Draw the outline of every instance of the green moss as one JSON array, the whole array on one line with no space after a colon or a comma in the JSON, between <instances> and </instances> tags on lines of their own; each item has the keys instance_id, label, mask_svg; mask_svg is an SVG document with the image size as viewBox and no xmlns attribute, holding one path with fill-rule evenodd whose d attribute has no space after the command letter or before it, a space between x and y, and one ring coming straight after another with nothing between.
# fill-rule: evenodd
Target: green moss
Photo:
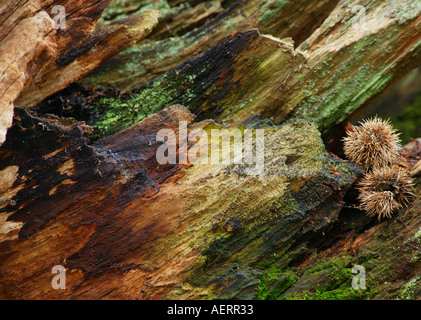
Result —
<instances>
[{"instance_id":1,"label":"green moss","mask_svg":"<svg viewBox=\"0 0 421 320\"><path fill-rule=\"evenodd\" d=\"M124 101L114 98L103 98L98 101L96 105L97 112L104 116L93 125L94 131L91 137L93 141L124 129L144 119L159 110L159 104L155 103L156 104L147 103L150 101L144 100L139 100L139 96L134 96Z\"/></svg>"},{"instance_id":2,"label":"green moss","mask_svg":"<svg viewBox=\"0 0 421 320\"><path fill-rule=\"evenodd\" d=\"M258 286L259 292L254 298L256 300L274 300L280 297L280 295L284 292L295 283L297 279L296 275L291 272L282 273L279 269L274 269L258 277L260 282Z\"/></svg>"},{"instance_id":3,"label":"green moss","mask_svg":"<svg viewBox=\"0 0 421 320\"><path fill-rule=\"evenodd\" d=\"M293 270L293 268L287 268L283 270L260 263L260 267L269 267L268 271L264 271L259 277L258 293L256 294L255 299L301 300L356 300L367 299L373 292L370 288L358 290L353 289L351 284L353 276L351 267L352 265L352 258L348 256L317 260L313 266L308 268L303 271ZM306 288L302 291L296 288Z\"/></svg>"},{"instance_id":4,"label":"green moss","mask_svg":"<svg viewBox=\"0 0 421 320\"><path fill-rule=\"evenodd\" d=\"M312 274L320 272L326 270L330 269L332 271L331 274L336 276L340 275L346 278L351 274L351 269L345 269L345 267L351 264L352 258L349 256L345 256L341 257L337 257L329 259L324 259L317 261L317 263L306 271L306 274Z\"/></svg>"},{"instance_id":5,"label":"green moss","mask_svg":"<svg viewBox=\"0 0 421 320\"><path fill-rule=\"evenodd\" d=\"M325 291L317 290L315 294L309 294L307 293L303 294L303 300L362 300L367 298L368 293L363 290L356 290L350 287L340 288L333 290L329 291Z\"/></svg>"},{"instance_id":6,"label":"green moss","mask_svg":"<svg viewBox=\"0 0 421 320\"><path fill-rule=\"evenodd\" d=\"M206 64L191 74L185 74L175 69L159 77L137 90L132 92L128 98L104 98L99 100L95 107L98 113L103 116L93 125L94 131L92 138L94 140L109 135L129 127L149 116L173 104L182 104L188 106L201 97L195 94L195 90L192 86L198 74L206 70L207 66Z\"/></svg>"},{"instance_id":7,"label":"green moss","mask_svg":"<svg viewBox=\"0 0 421 320\"><path fill-rule=\"evenodd\" d=\"M415 298L415 294L417 291L421 291L421 281L420 283L421 276L417 276L419 277L416 277L406 284L403 287L399 293L399 298L402 299L407 300L411 300Z\"/></svg>"},{"instance_id":8,"label":"green moss","mask_svg":"<svg viewBox=\"0 0 421 320\"><path fill-rule=\"evenodd\" d=\"M354 276L352 273L352 258L349 256L330 258L317 261L314 266L307 269L299 276L299 281L310 284L305 286L307 289L301 292L297 291L291 294L282 297L282 299L315 300L343 300L366 299L368 298L371 292L370 288L358 290L353 289L351 283Z\"/></svg>"}]
</instances>

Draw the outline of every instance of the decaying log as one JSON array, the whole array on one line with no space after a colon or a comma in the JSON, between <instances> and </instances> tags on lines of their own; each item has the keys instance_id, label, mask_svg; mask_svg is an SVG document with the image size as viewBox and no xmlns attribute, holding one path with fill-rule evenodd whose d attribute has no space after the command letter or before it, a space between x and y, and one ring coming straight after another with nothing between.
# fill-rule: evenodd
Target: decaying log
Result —
<instances>
[{"instance_id":1,"label":"decaying log","mask_svg":"<svg viewBox=\"0 0 421 320\"><path fill-rule=\"evenodd\" d=\"M103 61L132 45L147 36L158 21L159 12L152 10L116 22L111 25L92 34L95 24L111 0L88 1L38 0L23 3L10 1L2 3L0 10L0 70L1 74L0 91L0 145L5 140L7 129L11 125L14 105L25 107L33 106L47 97L86 75ZM55 20L53 9L61 5L60 12L65 13L65 19ZM64 23L62 28L56 22Z\"/></svg>"},{"instance_id":2,"label":"decaying log","mask_svg":"<svg viewBox=\"0 0 421 320\"><path fill-rule=\"evenodd\" d=\"M221 0L195 0L181 1L161 0L157 1L135 0L113 1L105 11L101 19L98 23L101 25L106 25L116 20L151 9L159 10L161 13L159 23L156 28L152 31L148 39L163 39L168 37L179 36L205 23L211 18L223 11Z\"/></svg>"},{"instance_id":3,"label":"decaying log","mask_svg":"<svg viewBox=\"0 0 421 320\"><path fill-rule=\"evenodd\" d=\"M158 165L156 158L157 147L156 134L160 128L172 128L177 133L180 120L190 123L189 130L219 128L212 120L192 124L194 116L183 107L173 106L91 146L86 144L86 133L77 124L63 123L58 120L37 118L23 109L18 111L6 143L0 148L2 185L2 217L0 294L1 298L117 298L121 299L182 298L213 298L223 294L226 281L240 281L242 292L228 294L243 297L256 294L259 272L258 263L271 259L274 252L283 252L292 246L295 239L324 229L335 221L341 209L344 192L353 184L360 169L324 153L324 147L315 125L304 121L297 121L288 125L265 129L265 171L258 177L245 175L241 165ZM57 291L51 288L51 268L58 263L68 268L66 290ZM234 261L246 276L231 276L228 270ZM192 272L206 272L199 277L190 278ZM35 158L32 150L38 150Z\"/></svg>"},{"instance_id":4,"label":"decaying log","mask_svg":"<svg viewBox=\"0 0 421 320\"><path fill-rule=\"evenodd\" d=\"M75 46L92 32L95 23L111 0L97 1L88 1L38 0L36 1L28 1L24 3L12 1L2 1L0 8L0 70L1 74L0 91L0 145L5 140L7 129L12 124L14 102L24 88L37 76L45 70L63 53ZM66 29L58 32L55 28L55 22L49 14L55 5L65 6L66 12ZM85 10L80 10L81 6Z\"/></svg>"},{"instance_id":5,"label":"decaying log","mask_svg":"<svg viewBox=\"0 0 421 320\"><path fill-rule=\"evenodd\" d=\"M184 105L201 119L213 118L222 123L234 123L246 121L258 114L264 118L271 118L278 124L289 120L302 118L315 122L323 134L334 125L342 122L368 103L388 86L419 64L421 51L421 34L420 30L421 6L410 5L412 1L373 1L369 3L361 2L366 5L365 23L354 23L355 16L345 4L338 4L319 29L296 49L289 39L280 40L271 36L263 35L256 30L234 32L206 51L190 59L132 92L130 101L106 100L106 106L111 112L95 125L98 132L106 135L131 125L145 117L149 112L118 113L119 107L132 103L136 109L154 112L166 106L177 103Z\"/></svg>"},{"instance_id":6,"label":"decaying log","mask_svg":"<svg viewBox=\"0 0 421 320\"><path fill-rule=\"evenodd\" d=\"M18 109L6 142L0 149L1 204L0 279L0 297L4 299L122 299L301 298L409 298L419 296L417 286L406 292L404 283L412 284L420 269L418 243L421 224L419 216L421 202L419 196L409 210L404 210L392 220L376 224L361 211L344 206L344 196L351 187L362 170L349 162L344 162L326 153L316 125L300 120L278 127L255 123L251 128L265 128L265 172L258 177L245 175L243 165L156 164L156 150L163 143L156 141L156 133L162 128L178 131L180 120L189 123L188 130L222 128L212 121L192 122L195 117L182 106L172 106L140 122L134 126L99 141L92 145L87 145L90 128L54 117L40 118L23 109ZM358 292L350 290L351 269L354 264L366 266L368 290ZM51 286L53 265L63 265L66 269L66 290L54 290ZM410 145L402 153L412 163L421 158L421 148Z\"/></svg>"},{"instance_id":7,"label":"decaying log","mask_svg":"<svg viewBox=\"0 0 421 320\"><path fill-rule=\"evenodd\" d=\"M421 296L420 261L421 200L419 173L421 150L419 139L411 141L401 153L403 164L413 175L417 186L413 202L386 221L368 217L358 206L356 185L364 169L328 153L320 136L353 115L389 85L419 63L421 51L421 7L414 1L355 0L352 5L338 0L306 1L243 0L231 2L191 0L183 12L180 0L169 0L171 6L159 14L155 9L139 13L146 1L123 0L134 5L110 8L98 31L92 28L110 1L70 2L49 0L22 4L9 3L0 8L0 62L5 71L0 86L0 119L9 127L14 102L27 108L86 74L103 61L151 33L151 39L109 60L83 81L99 85L107 84L128 91L119 96L118 90L85 89L95 95L84 100L95 105L96 116L102 116L92 127L82 122L49 114L40 103L36 109L15 108L14 121L0 150L0 299L416 299ZM172 129L178 137L199 129L211 136L214 128L243 139L247 130L264 129L264 169L258 174L248 174L249 163L213 164L182 163L183 153L177 152L177 164L157 163L157 151L164 143L156 137L161 129ZM66 5L69 29L55 31L49 11L56 4ZM365 266L367 290L351 289L352 266ZM52 268L58 264L66 268L66 290L52 288ZM220 154L206 143L188 140L189 152L203 143L211 155ZM188 20L190 25L180 23L191 13L200 14ZM136 14L120 20L120 14ZM77 94L69 105L79 103ZM365 9L365 18L355 15ZM175 21L178 12L183 19Z\"/></svg>"},{"instance_id":8,"label":"decaying log","mask_svg":"<svg viewBox=\"0 0 421 320\"><path fill-rule=\"evenodd\" d=\"M158 22L159 11L152 10L117 21L110 25L99 29L83 40L78 46L61 56L47 71L34 81L21 93L15 104L20 107L32 107L52 94L66 87L70 84L78 80L101 64L101 63L114 55L138 42L147 36Z\"/></svg>"},{"instance_id":9,"label":"decaying log","mask_svg":"<svg viewBox=\"0 0 421 320\"><path fill-rule=\"evenodd\" d=\"M174 68L185 61L215 45L224 38L227 34L239 31L249 30L257 26L262 34L269 34L279 38L292 37L297 45L301 43L313 33L338 3L338 0L321 0L317 1L297 0L293 1L271 0L240 0L234 2L216 17L195 29L183 34L177 35L172 34L169 38L146 41L141 45L136 45L111 59L102 65L82 81L86 83L107 87L117 87L126 92L145 84L160 75ZM137 7L135 4L126 6L134 1L129 0L120 6L116 4L109 7L110 12L124 12L124 8ZM167 29L167 24L164 17L155 30ZM170 11L164 16L174 14ZM168 29L172 30L171 22ZM150 39L154 39L153 32ZM177 16L176 21L180 21Z\"/></svg>"}]
</instances>

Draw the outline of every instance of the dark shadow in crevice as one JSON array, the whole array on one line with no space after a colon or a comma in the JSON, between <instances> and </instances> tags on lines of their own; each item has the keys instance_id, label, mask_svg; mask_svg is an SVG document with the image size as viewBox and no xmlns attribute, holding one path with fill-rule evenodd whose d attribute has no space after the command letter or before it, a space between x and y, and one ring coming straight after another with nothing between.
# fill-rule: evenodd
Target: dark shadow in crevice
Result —
<instances>
[{"instance_id":1,"label":"dark shadow in crevice","mask_svg":"<svg viewBox=\"0 0 421 320\"><path fill-rule=\"evenodd\" d=\"M359 204L357 199L358 193L355 182L351 189L346 194L344 198L345 203L338 216L337 220L323 229L317 231L310 231L306 233L298 239L295 244L290 250L293 250L305 244L307 250L303 254L292 261L288 265L288 267L297 267L306 260L309 256L315 252L320 252L328 249L335 253L335 247L340 248L343 240L350 236L356 237L380 222L375 218L368 217L364 211L360 210L358 206Z\"/></svg>"}]
</instances>

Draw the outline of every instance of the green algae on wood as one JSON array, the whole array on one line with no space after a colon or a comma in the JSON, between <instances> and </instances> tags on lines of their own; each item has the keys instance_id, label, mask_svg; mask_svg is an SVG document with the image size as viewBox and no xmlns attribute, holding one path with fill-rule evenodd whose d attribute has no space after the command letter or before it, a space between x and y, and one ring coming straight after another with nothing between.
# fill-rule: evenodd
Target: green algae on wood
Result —
<instances>
[{"instance_id":1,"label":"green algae on wood","mask_svg":"<svg viewBox=\"0 0 421 320\"><path fill-rule=\"evenodd\" d=\"M386 13L389 8L387 4L378 5L375 12L369 11L366 17L367 29L363 33L349 22L353 17L346 6L339 4L320 28L298 49L294 49L293 43L289 39L280 40L271 36L262 35L256 30L238 32L226 37L216 45L132 92L133 96L140 95L139 101L144 100L151 110L158 110L174 103L183 104L201 119L212 118L221 123L241 123L258 114L263 118L271 118L277 125L288 120L305 119L315 122L323 133L356 112L417 64L421 51L417 41L421 36L417 29L421 15L421 9L410 9L412 20L407 24L398 24L399 16L392 15L378 24L378 14ZM124 118L124 114L110 116L111 120Z\"/></svg>"},{"instance_id":2,"label":"green algae on wood","mask_svg":"<svg viewBox=\"0 0 421 320\"><path fill-rule=\"evenodd\" d=\"M279 295L294 283L296 277L288 271L285 279L282 274L287 266L300 252L292 249L294 237L322 230L335 220L340 210L340 203L333 204L343 191L350 187L359 169L325 155L323 144L316 126L306 121L297 121L278 127L265 127L265 172L258 177L236 176L241 170L239 165L221 166L191 166L179 184L192 184L209 169L206 185L192 192L191 198L197 199L193 208L187 203L185 209L196 217L193 224L189 226L188 233L197 237L196 243L200 244L201 257L182 284L165 296L171 299L203 299L214 298L231 299L272 298ZM237 230L229 231L223 226L232 219L236 219L240 225ZM261 266L266 260L271 269L267 276ZM204 226L213 226L201 236L196 235L201 229L205 230ZM336 172L331 165L338 161ZM277 283L276 278L280 279L281 283ZM269 280L269 288L265 288ZM221 176L220 171L226 172Z\"/></svg>"},{"instance_id":3,"label":"green algae on wood","mask_svg":"<svg viewBox=\"0 0 421 320\"><path fill-rule=\"evenodd\" d=\"M333 223L341 209L343 196L356 179L357 167L336 159L346 170L333 171L331 158L326 153L316 124L301 120L275 127L264 124L265 141L264 172L253 175L245 175L244 164L157 164L156 149L162 144L157 139L157 132L165 127L179 132L180 120L188 123L188 131L202 129L208 132L222 127L210 120L193 122L195 116L182 106L174 105L150 116L131 127L104 138L90 145L77 123L65 128L44 118L35 117L25 110L20 111L6 143L0 151L3 166L20 165L17 189L22 188L26 192L8 193L4 203L10 222L22 222L13 233L2 238L7 243L0 284L2 297L29 298L33 297L77 299L89 298L148 299L177 298L254 298L263 275L262 262L274 259L273 263L286 263L295 256L287 251L293 246L294 238L321 231ZM44 280L51 275L51 263L62 262L68 271L65 291L49 290L50 282ZM61 248L50 252L55 256L45 255L44 251L33 250L33 240L42 242L44 248ZM242 137L247 126L222 126L228 136L233 128ZM33 171L27 162L38 163L37 170ZM32 158L36 146L40 157ZM63 160L73 160L62 169ZM30 140L21 138L32 131ZM57 186L65 179L71 182ZM25 184L30 176L30 185ZM284 254L292 256L286 260Z\"/></svg>"},{"instance_id":4,"label":"green algae on wood","mask_svg":"<svg viewBox=\"0 0 421 320\"><path fill-rule=\"evenodd\" d=\"M100 68L83 79L85 83L108 87L118 87L124 92L128 92L145 84L160 75L174 68L195 55L205 51L223 39L227 34L252 28L258 26L260 31L264 34L268 34L280 38L291 37L295 40L297 45L303 41L321 24L323 20L336 5L337 0L323 0L316 3L305 0L294 1L276 0L254 0L246 1L242 0L233 3L216 17L199 26L186 34L178 36L172 35L166 38L147 41L123 52L108 62L104 63ZM125 8L117 3L116 3L116 8ZM114 10L112 4L109 10Z\"/></svg>"},{"instance_id":5,"label":"green algae on wood","mask_svg":"<svg viewBox=\"0 0 421 320\"><path fill-rule=\"evenodd\" d=\"M264 105L273 104L274 98L268 93L273 89L272 85L267 88L258 85L263 81L269 81L276 76L279 86L299 64L304 62L304 57L299 53L295 53L292 44L269 36L260 35L257 30L240 32L225 38L216 46L164 74L138 89L131 91L129 99L122 101L123 109L128 109L124 106L131 101L136 101L140 109L143 106L155 112L172 104L182 104L198 115L200 119L211 118L224 119L224 115L234 113L238 116L235 121L248 117L250 107L263 109ZM111 114L98 121L94 127L103 131L99 134L107 135L111 132L103 129L112 127L114 121L118 129L122 129L121 122L129 126L142 118L131 114L127 117L124 112L118 112L119 99L101 101L99 108L102 108L102 102L107 103L111 108ZM254 74L247 75L249 70L257 70ZM278 67L273 69L269 68L270 63Z\"/></svg>"},{"instance_id":6,"label":"green algae on wood","mask_svg":"<svg viewBox=\"0 0 421 320\"><path fill-rule=\"evenodd\" d=\"M131 15L138 14L151 9L160 11L161 15L159 24L150 35L149 39L162 39L171 36L181 36L193 28L204 23L208 19L223 11L220 0L201 1L197 2L182 1L175 3L165 0L154 1L134 0L121 0L119 1L113 1L107 8L98 23L100 25L107 25L118 19L126 18Z\"/></svg>"}]
</instances>

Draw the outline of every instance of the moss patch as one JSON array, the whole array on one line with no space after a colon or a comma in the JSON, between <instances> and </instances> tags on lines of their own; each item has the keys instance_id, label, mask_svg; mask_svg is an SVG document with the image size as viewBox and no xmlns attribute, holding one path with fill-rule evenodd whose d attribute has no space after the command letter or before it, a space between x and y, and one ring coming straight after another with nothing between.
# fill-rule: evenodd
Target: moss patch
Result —
<instances>
[{"instance_id":1,"label":"moss patch","mask_svg":"<svg viewBox=\"0 0 421 320\"><path fill-rule=\"evenodd\" d=\"M259 291L257 295L253 299L260 300L274 300L280 297L280 295L284 292L296 282L297 277L294 273L290 272L283 273L278 269L274 269L258 277L260 282L258 287Z\"/></svg>"}]
</instances>

